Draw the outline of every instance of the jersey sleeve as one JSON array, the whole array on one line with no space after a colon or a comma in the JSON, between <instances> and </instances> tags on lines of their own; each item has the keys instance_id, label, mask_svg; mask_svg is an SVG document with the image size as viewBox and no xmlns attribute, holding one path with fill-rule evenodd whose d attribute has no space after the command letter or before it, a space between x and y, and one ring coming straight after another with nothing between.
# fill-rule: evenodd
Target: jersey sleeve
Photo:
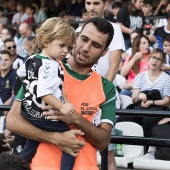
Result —
<instances>
[{"instance_id":1,"label":"jersey sleeve","mask_svg":"<svg viewBox=\"0 0 170 170\"><path fill-rule=\"evenodd\" d=\"M23 85L20 87L20 89L17 95L16 96L16 100L18 101L22 101L23 97L24 99L25 91Z\"/></svg>"},{"instance_id":2,"label":"jersey sleeve","mask_svg":"<svg viewBox=\"0 0 170 170\"><path fill-rule=\"evenodd\" d=\"M104 92L106 97L106 101L100 106L101 110L102 110L101 123L108 123L112 125L116 122L116 114L115 116L116 108L116 96L115 87L113 83L104 78L102 78Z\"/></svg>"},{"instance_id":3,"label":"jersey sleeve","mask_svg":"<svg viewBox=\"0 0 170 170\"><path fill-rule=\"evenodd\" d=\"M38 74L37 91L37 97L47 96L46 95L52 94L57 98L61 96L61 94L55 94L56 88L57 90L62 83L62 81L60 77L59 78L60 67L59 63L55 61L47 60L49 61L43 61L43 65L40 68Z\"/></svg>"}]
</instances>

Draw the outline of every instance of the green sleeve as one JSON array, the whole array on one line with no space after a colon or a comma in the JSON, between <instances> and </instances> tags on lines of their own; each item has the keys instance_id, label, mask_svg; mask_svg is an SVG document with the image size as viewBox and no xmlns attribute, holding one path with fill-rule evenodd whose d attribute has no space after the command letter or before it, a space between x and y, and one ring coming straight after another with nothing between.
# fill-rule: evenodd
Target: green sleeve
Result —
<instances>
[{"instance_id":1,"label":"green sleeve","mask_svg":"<svg viewBox=\"0 0 170 170\"><path fill-rule=\"evenodd\" d=\"M23 85L22 85L16 97L16 100L21 101L22 101L22 98L23 100L25 93L25 89L24 91Z\"/></svg>"},{"instance_id":2,"label":"green sleeve","mask_svg":"<svg viewBox=\"0 0 170 170\"><path fill-rule=\"evenodd\" d=\"M114 84L106 79L102 77L103 88L106 98L106 100L100 107L102 111L101 122L105 122L109 123L113 125L116 121L116 114L115 116L116 110L116 93Z\"/></svg>"}]
</instances>

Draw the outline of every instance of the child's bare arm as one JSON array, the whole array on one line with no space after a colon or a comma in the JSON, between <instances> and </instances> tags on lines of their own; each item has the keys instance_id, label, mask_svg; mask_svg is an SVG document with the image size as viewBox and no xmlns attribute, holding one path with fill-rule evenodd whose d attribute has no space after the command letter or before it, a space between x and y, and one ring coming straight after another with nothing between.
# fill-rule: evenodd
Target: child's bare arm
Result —
<instances>
[{"instance_id":1,"label":"child's bare arm","mask_svg":"<svg viewBox=\"0 0 170 170\"><path fill-rule=\"evenodd\" d=\"M50 105L55 109L56 109L65 114L72 114L75 110L74 106L72 105L74 104L68 103L63 103L56 98L51 94L49 95L48 95L41 97L44 102Z\"/></svg>"}]
</instances>

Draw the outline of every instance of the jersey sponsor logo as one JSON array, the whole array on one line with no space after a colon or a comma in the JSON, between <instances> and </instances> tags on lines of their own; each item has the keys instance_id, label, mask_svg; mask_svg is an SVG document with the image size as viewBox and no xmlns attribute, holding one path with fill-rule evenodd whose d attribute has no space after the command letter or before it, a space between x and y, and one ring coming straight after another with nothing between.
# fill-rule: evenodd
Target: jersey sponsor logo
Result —
<instances>
[{"instance_id":1,"label":"jersey sponsor logo","mask_svg":"<svg viewBox=\"0 0 170 170\"><path fill-rule=\"evenodd\" d=\"M37 79L37 77L34 77L34 72L33 71L29 71L28 69L28 79Z\"/></svg>"},{"instance_id":2,"label":"jersey sponsor logo","mask_svg":"<svg viewBox=\"0 0 170 170\"><path fill-rule=\"evenodd\" d=\"M45 116L40 112L36 110L33 109L32 106L29 105L25 99L23 102L23 106L24 106L28 114L33 117L39 119L47 119L47 116Z\"/></svg>"},{"instance_id":3,"label":"jersey sponsor logo","mask_svg":"<svg viewBox=\"0 0 170 170\"><path fill-rule=\"evenodd\" d=\"M89 106L89 103L82 103L81 106L81 114L84 115L91 115L95 113L97 111L97 107Z\"/></svg>"}]
</instances>

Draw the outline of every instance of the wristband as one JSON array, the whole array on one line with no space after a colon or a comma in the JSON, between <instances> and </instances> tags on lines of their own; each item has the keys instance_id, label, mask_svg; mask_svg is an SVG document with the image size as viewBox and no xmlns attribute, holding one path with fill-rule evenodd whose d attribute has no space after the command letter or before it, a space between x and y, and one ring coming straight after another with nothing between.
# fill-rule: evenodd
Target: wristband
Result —
<instances>
[{"instance_id":1,"label":"wristband","mask_svg":"<svg viewBox=\"0 0 170 170\"><path fill-rule=\"evenodd\" d=\"M155 105L155 101L153 99L153 105Z\"/></svg>"}]
</instances>

